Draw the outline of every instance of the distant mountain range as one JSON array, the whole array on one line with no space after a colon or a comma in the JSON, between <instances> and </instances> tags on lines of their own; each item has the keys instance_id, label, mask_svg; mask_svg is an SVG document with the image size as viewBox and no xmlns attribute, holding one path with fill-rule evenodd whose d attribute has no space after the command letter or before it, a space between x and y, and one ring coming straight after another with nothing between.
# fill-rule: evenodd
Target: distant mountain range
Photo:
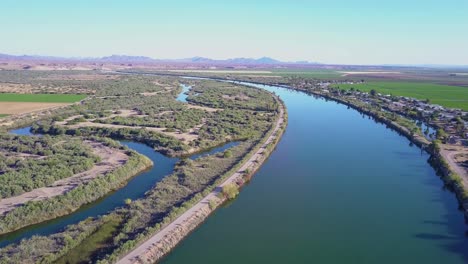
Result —
<instances>
[{"instance_id":1,"label":"distant mountain range","mask_svg":"<svg viewBox=\"0 0 468 264\"><path fill-rule=\"evenodd\" d=\"M34 55L17 55L1 54L0 52L0 60L5 61L14 61L12 60L21 61L78 61L91 62L114 63L183 63L206 64L221 64L244 65L257 65L266 64L270 65L291 64L317 64L319 63L305 61L289 62L284 62L268 57L262 57L257 59L253 58L235 58L220 60L213 59L202 57L196 57L181 59L154 59L149 57L143 56L114 55L102 57L87 57L83 58L79 57L72 57L68 58L64 57L44 56Z\"/></svg>"}]
</instances>

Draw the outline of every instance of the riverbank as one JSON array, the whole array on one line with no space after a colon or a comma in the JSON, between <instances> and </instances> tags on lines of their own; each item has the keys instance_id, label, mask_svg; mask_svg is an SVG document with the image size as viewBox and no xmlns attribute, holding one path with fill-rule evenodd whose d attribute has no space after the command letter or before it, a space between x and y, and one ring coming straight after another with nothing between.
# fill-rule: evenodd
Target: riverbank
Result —
<instances>
[{"instance_id":1,"label":"riverbank","mask_svg":"<svg viewBox=\"0 0 468 264\"><path fill-rule=\"evenodd\" d=\"M240 168L236 169L232 174L207 195L173 221L119 260L117 263L145 263L158 261L168 253L186 236L198 226L219 206L227 199L220 195L223 186L230 184L235 184L241 187L262 164L268 157L278 142L282 135L286 126L287 118L285 106L276 96L280 106L278 118L272 130L263 142L256 146L252 152L248 154L246 160L241 163Z\"/></svg>"},{"instance_id":2,"label":"riverbank","mask_svg":"<svg viewBox=\"0 0 468 264\"><path fill-rule=\"evenodd\" d=\"M142 172L153 166L153 162L146 157L133 151L126 150L122 152L128 157L123 165L119 161L119 166L114 168L110 171L105 172L101 172L95 177L91 177L87 179L78 179L70 178L60 181L63 185L55 188L50 186L37 190L41 193L45 190L55 190L55 194L48 197L33 197L32 194L25 194L26 198L17 202L24 202L24 204L17 204L2 216L0 224L0 234L4 234L19 230L25 227L72 214L83 206L96 201L105 196L109 193L118 189L125 185L129 180ZM73 180L68 184L62 183L68 180ZM8 203L12 203L11 198L10 200L4 199ZM87 174L83 174L87 177Z\"/></svg>"},{"instance_id":3,"label":"riverbank","mask_svg":"<svg viewBox=\"0 0 468 264\"><path fill-rule=\"evenodd\" d=\"M345 100L341 98L328 94L297 88L290 86L286 86L285 88L296 90L329 99L352 108L375 119L375 120L384 124L404 136L413 143L430 154L430 158L431 164L441 177L445 184L453 190L463 211L466 220L468 221L468 178L466 178L466 173L461 174L460 172L462 169L454 162L449 159L449 155L443 146L439 146L440 144L435 141L429 141L422 135L416 133L412 133L409 129L383 116L378 112L366 109L350 100Z\"/></svg>"},{"instance_id":4,"label":"riverbank","mask_svg":"<svg viewBox=\"0 0 468 264\"><path fill-rule=\"evenodd\" d=\"M434 152L434 148L430 148L431 142L422 135L414 134L407 128L372 111L366 109L348 100L344 100L328 93L323 93L301 87L294 87L287 83L273 84L277 87L298 91L322 97L348 106L360 112L372 117L377 121L385 124L389 127L406 137L413 143L428 152L431 156L431 164L439 173L441 177L447 185L451 186L456 194L458 200L463 208L465 217L468 222L468 178L465 177L467 173L461 174L458 172L463 169L450 159L449 154L444 148L438 148ZM209 79L218 81L240 83L246 82L259 85L273 85L270 83L266 83L255 80L245 80L241 78L224 78L217 76L198 76L187 74L183 75L179 74L159 72L154 73L148 72L141 72L137 73L125 71L116 71L125 74L143 74L150 75L175 76L189 78ZM462 180L458 178L463 177Z\"/></svg>"},{"instance_id":5,"label":"riverbank","mask_svg":"<svg viewBox=\"0 0 468 264\"><path fill-rule=\"evenodd\" d=\"M92 141L88 140L84 140L84 144L88 145L92 149L92 153L101 158L100 162L95 164L92 168L86 171L79 173L67 178L61 179L47 186L31 190L31 191L16 196L5 198L0 200L0 215L6 214L8 212L31 201L39 201L49 199L56 196L62 195L83 184L85 184L97 177L100 177L124 165L130 157L127 155L123 149L113 148L105 145L101 142Z\"/></svg>"}]
</instances>

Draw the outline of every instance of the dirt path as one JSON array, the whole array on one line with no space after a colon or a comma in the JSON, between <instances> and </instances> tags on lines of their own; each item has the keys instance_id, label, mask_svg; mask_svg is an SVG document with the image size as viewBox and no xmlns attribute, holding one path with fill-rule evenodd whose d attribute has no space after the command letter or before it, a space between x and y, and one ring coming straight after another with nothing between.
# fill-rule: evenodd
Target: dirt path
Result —
<instances>
[{"instance_id":1,"label":"dirt path","mask_svg":"<svg viewBox=\"0 0 468 264\"><path fill-rule=\"evenodd\" d=\"M440 152L443 157L447 162L448 163L450 168L462 178L464 185L464 186L468 186L468 172L465 168L461 167L459 163L456 161L455 156L461 154L467 154L466 150L462 147L447 145L449 146L444 146L442 147Z\"/></svg>"},{"instance_id":2,"label":"dirt path","mask_svg":"<svg viewBox=\"0 0 468 264\"><path fill-rule=\"evenodd\" d=\"M85 143L91 146L94 154L101 157L101 162L98 163L89 170L55 182L50 186L40 188L24 193L20 195L0 200L0 214L4 214L25 203L31 201L37 201L42 200L63 194L73 189L82 184L90 181L99 176L107 173L123 165L129 158L122 150L108 147L99 142L85 141Z\"/></svg>"},{"instance_id":3,"label":"dirt path","mask_svg":"<svg viewBox=\"0 0 468 264\"><path fill-rule=\"evenodd\" d=\"M162 229L157 233L125 256L120 259L117 263L121 264L138 263L146 263L146 261L152 261L151 256L151 252L163 239L179 229L184 225L186 225L190 220L198 217L201 211L209 210L209 204L211 200L218 200L217 196L224 185L237 182L238 179L243 177L245 171L256 166L260 167L262 160L264 151L268 145L274 141L281 126L284 122L284 109L281 108L279 116L273 131L271 134L263 144L238 170L229 177L213 191L171 223Z\"/></svg>"}]
</instances>

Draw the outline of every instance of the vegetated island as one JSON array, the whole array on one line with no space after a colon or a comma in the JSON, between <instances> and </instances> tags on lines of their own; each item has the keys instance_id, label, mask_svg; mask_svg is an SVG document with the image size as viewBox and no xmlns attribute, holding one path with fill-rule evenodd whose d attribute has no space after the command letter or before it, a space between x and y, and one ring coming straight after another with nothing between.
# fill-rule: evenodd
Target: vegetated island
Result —
<instances>
[{"instance_id":1,"label":"vegetated island","mask_svg":"<svg viewBox=\"0 0 468 264\"><path fill-rule=\"evenodd\" d=\"M3 137L9 142L24 142L20 146L8 143L2 148L9 159L2 174L28 174L32 167L40 173L29 186L8 184L10 192L5 191L5 203L10 205L0 218L0 224L4 233L66 214L71 214L85 204L90 203L125 185L129 178L151 165L151 161L111 139L130 140L143 143L166 155L179 158L173 173L155 182L144 195L134 200L127 199L124 204L103 215L92 217L67 227L61 231L42 236L34 236L0 249L2 262L33 262L40 261L44 263L78 261L114 262L128 253L137 245L161 231L168 232L166 226L186 211L192 217L190 208L206 205L211 211L227 197L233 197L241 185L248 180L273 149L286 125L286 116L284 106L278 98L266 91L240 85L201 80L184 80L174 77L136 76L105 74L105 78L94 72L76 74L72 72L51 73L47 72L39 73L35 72L28 78L22 78L34 83L39 80L46 91L55 92L65 83L88 96L77 103L59 108L14 115L1 120ZM46 169L61 161L54 160L55 155L63 155L65 159L75 162L79 167L74 169L67 165L55 167L54 178L44 178L43 174L50 174ZM112 164L97 150L98 146L106 152L121 153L115 164L104 171L99 170L100 163ZM239 143L221 152L192 159L187 157L230 142ZM30 126L33 132L43 136L9 135L9 129ZM166 243L165 250L155 254L154 249L150 255L145 251L141 258L155 259L174 246ZM182 84L191 88L187 93L187 102L180 102L174 99L182 92ZM20 198L33 193L38 194L37 199L25 200ZM171 233L182 239L185 233L173 229ZM0 72L0 78L11 79L11 73ZM30 164L25 167L17 165L26 158ZM186 225L187 231L197 226L190 221ZM76 157L88 157L81 166ZM73 150L61 154L63 147ZM16 205L6 199L16 199ZM41 144L42 149L32 150ZM221 192L217 189L223 183Z\"/></svg>"}]
</instances>

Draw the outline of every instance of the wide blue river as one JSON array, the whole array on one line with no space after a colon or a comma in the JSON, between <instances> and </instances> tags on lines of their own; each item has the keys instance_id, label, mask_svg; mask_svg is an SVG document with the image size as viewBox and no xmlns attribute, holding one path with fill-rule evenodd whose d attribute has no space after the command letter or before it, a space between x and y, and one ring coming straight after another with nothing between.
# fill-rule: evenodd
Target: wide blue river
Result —
<instances>
[{"instance_id":1,"label":"wide blue river","mask_svg":"<svg viewBox=\"0 0 468 264\"><path fill-rule=\"evenodd\" d=\"M270 86L255 85L279 94L288 108L289 123L285 134L270 158L256 174L250 184L244 188L237 199L214 213L210 218L186 239L163 261L167 264L184 263L404 263L446 264L468 262L468 242L465 236L466 226L454 194L444 188L444 184L426 160L430 157L402 136L354 110L334 102L316 98L303 93Z\"/></svg>"},{"instance_id":2,"label":"wide blue river","mask_svg":"<svg viewBox=\"0 0 468 264\"><path fill-rule=\"evenodd\" d=\"M418 263L451 264L468 262L468 241L465 236L466 226L454 194L448 191L427 161L429 156L397 133L348 107L298 92L270 86L254 85L277 93L284 101L289 113L289 123L284 136L271 156L241 193L237 199L218 210L202 225L165 258L164 263L377 263ZM70 215L0 237L1 246L35 234L46 234L59 231L67 224L76 222L87 217L102 214L122 204L125 198L138 198L153 184L172 171L176 159L166 157L141 144L126 142L127 146L151 158L156 163L152 169L135 177L122 189ZM220 151L233 145L229 144L212 152Z\"/></svg>"}]
</instances>

